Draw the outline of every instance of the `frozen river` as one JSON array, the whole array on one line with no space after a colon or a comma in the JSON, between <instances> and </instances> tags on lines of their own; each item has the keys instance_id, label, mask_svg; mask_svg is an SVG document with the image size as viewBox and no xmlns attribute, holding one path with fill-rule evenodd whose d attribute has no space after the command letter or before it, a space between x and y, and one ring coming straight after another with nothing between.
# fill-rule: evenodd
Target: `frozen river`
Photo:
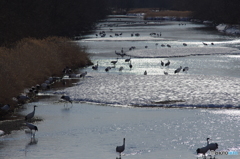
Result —
<instances>
[{"instance_id":1,"label":"frozen river","mask_svg":"<svg viewBox=\"0 0 240 159\"><path fill-rule=\"evenodd\" d=\"M191 159L196 158L196 149L206 145L206 138L212 138L211 142L217 142L219 146L218 151L240 151L239 131L240 115L239 107L240 99L240 75L239 71L240 65L239 42L237 37L225 35L214 30L205 25L188 22L180 22L172 21L144 23L141 19L131 18L109 18L108 21L100 23L96 33L88 35L82 40L74 42L87 47L93 62L100 65L97 71L89 67L79 71L88 71L87 76L69 88L49 91L53 95L36 103L29 103L21 114L26 114L32 111L33 105L37 105L36 116L44 121L34 123L39 129L34 139L23 130L15 131L0 138L0 158L42 158L81 158L85 159L102 158L115 158L119 156L115 151L116 146L122 145L122 140L126 137L126 147L121 158L130 159L160 158L165 159ZM63 104L57 102L62 94L69 95L73 101L73 107L69 109L64 109ZM218 159L239 158L239 155L217 155ZM173 73L180 66L189 68L188 72ZM109 61L117 60L116 66L106 73L105 68L114 66ZM130 56L119 57L114 53L122 51ZM167 67L161 66L160 61L165 63L169 60L171 64ZM129 67L129 63L124 60L131 57L132 70ZM103 31L107 34L100 38L98 33ZM154 32L162 36L149 36ZM137 33L141 35L137 37L132 35ZM115 33L123 34L115 37ZM124 67L122 71L118 71L120 67ZM142 74L147 70L147 76ZM133 46L137 49L129 50ZM203 42L209 44L204 46ZM188 46L183 46L184 42ZM169 75L164 75L165 71ZM175 107L170 109L165 107Z\"/></svg>"}]
</instances>

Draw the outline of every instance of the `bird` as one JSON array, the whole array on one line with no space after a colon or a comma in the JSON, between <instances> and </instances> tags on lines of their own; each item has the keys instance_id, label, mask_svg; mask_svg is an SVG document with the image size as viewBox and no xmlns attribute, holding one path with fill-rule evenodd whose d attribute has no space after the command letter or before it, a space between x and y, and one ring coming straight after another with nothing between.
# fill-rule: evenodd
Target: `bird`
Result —
<instances>
[{"instance_id":1,"label":"bird","mask_svg":"<svg viewBox=\"0 0 240 159\"><path fill-rule=\"evenodd\" d=\"M68 102L72 104L72 101L69 96L62 95L61 98L63 101ZM64 106L65 108L65 104L64 102Z\"/></svg>"},{"instance_id":2,"label":"bird","mask_svg":"<svg viewBox=\"0 0 240 159\"><path fill-rule=\"evenodd\" d=\"M115 65L118 61L118 57L116 61L111 61L111 63Z\"/></svg>"},{"instance_id":3,"label":"bird","mask_svg":"<svg viewBox=\"0 0 240 159\"><path fill-rule=\"evenodd\" d=\"M35 113L35 107L36 107L38 106L34 105L34 110L30 113L25 116L25 121L26 121L33 118Z\"/></svg>"},{"instance_id":4,"label":"bird","mask_svg":"<svg viewBox=\"0 0 240 159\"><path fill-rule=\"evenodd\" d=\"M171 48L170 47L172 46L168 44L167 43L167 47Z\"/></svg>"},{"instance_id":5,"label":"bird","mask_svg":"<svg viewBox=\"0 0 240 159\"><path fill-rule=\"evenodd\" d=\"M208 145L211 152L213 150L214 152L217 148L218 150L218 144L216 143L210 143L210 145L208 140L212 140L209 138L207 138L207 147Z\"/></svg>"},{"instance_id":6,"label":"bird","mask_svg":"<svg viewBox=\"0 0 240 159\"><path fill-rule=\"evenodd\" d=\"M5 113L6 112L10 110L10 106L11 105L8 104L4 105L2 108L1 106L1 111L2 109Z\"/></svg>"},{"instance_id":7,"label":"bird","mask_svg":"<svg viewBox=\"0 0 240 159\"><path fill-rule=\"evenodd\" d=\"M131 55L130 58L126 59L125 58L125 62L129 62L131 59Z\"/></svg>"},{"instance_id":8,"label":"bird","mask_svg":"<svg viewBox=\"0 0 240 159\"><path fill-rule=\"evenodd\" d=\"M125 138L123 138L123 145L121 146L117 146L116 148L116 152L120 153L119 154L120 159L121 158L121 154L125 149Z\"/></svg>"},{"instance_id":9,"label":"bird","mask_svg":"<svg viewBox=\"0 0 240 159\"><path fill-rule=\"evenodd\" d=\"M209 146L204 146L206 147L199 148L196 150L197 154L201 153L202 154L206 157L205 155L209 149Z\"/></svg>"},{"instance_id":10,"label":"bird","mask_svg":"<svg viewBox=\"0 0 240 159\"><path fill-rule=\"evenodd\" d=\"M168 72L164 71L164 74L167 75L168 75Z\"/></svg>"},{"instance_id":11,"label":"bird","mask_svg":"<svg viewBox=\"0 0 240 159\"><path fill-rule=\"evenodd\" d=\"M214 45L213 41L211 44L212 45Z\"/></svg>"},{"instance_id":12,"label":"bird","mask_svg":"<svg viewBox=\"0 0 240 159\"><path fill-rule=\"evenodd\" d=\"M98 62L97 60L97 64L93 66L92 67L93 70L98 70Z\"/></svg>"},{"instance_id":13,"label":"bird","mask_svg":"<svg viewBox=\"0 0 240 159\"><path fill-rule=\"evenodd\" d=\"M164 66L164 62L162 60L161 62L161 66Z\"/></svg>"},{"instance_id":14,"label":"bird","mask_svg":"<svg viewBox=\"0 0 240 159\"><path fill-rule=\"evenodd\" d=\"M121 70L125 69L121 66L119 69L119 71L123 71Z\"/></svg>"},{"instance_id":15,"label":"bird","mask_svg":"<svg viewBox=\"0 0 240 159\"><path fill-rule=\"evenodd\" d=\"M169 59L167 63L165 63L165 66L169 66L170 64L170 62Z\"/></svg>"},{"instance_id":16,"label":"bird","mask_svg":"<svg viewBox=\"0 0 240 159\"><path fill-rule=\"evenodd\" d=\"M182 68L182 66L181 66L174 71L175 74L180 72Z\"/></svg>"},{"instance_id":17,"label":"bird","mask_svg":"<svg viewBox=\"0 0 240 159\"><path fill-rule=\"evenodd\" d=\"M82 77L83 78L87 75L87 71L85 71L85 72L80 74L80 79Z\"/></svg>"},{"instance_id":18,"label":"bird","mask_svg":"<svg viewBox=\"0 0 240 159\"><path fill-rule=\"evenodd\" d=\"M147 75L147 71L145 69L144 75Z\"/></svg>"},{"instance_id":19,"label":"bird","mask_svg":"<svg viewBox=\"0 0 240 159\"><path fill-rule=\"evenodd\" d=\"M26 121L26 126L31 130L31 134L32 134L32 130L35 130L34 134L35 136L35 132L39 130L38 129L37 126L34 125L27 122Z\"/></svg>"},{"instance_id":20,"label":"bird","mask_svg":"<svg viewBox=\"0 0 240 159\"><path fill-rule=\"evenodd\" d=\"M185 43L183 43L183 46L187 46L187 44Z\"/></svg>"},{"instance_id":21,"label":"bird","mask_svg":"<svg viewBox=\"0 0 240 159\"><path fill-rule=\"evenodd\" d=\"M129 64L130 69L132 69L133 65L132 67L131 60Z\"/></svg>"},{"instance_id":22,"label":"bird","mask_svg":"<svg viewBox=\"0 0 240 159\"><path fill-rule=\"evenodd\" d=\"M183 70L183 72L187 72L189 69L189 67L184 67Z\"/></svg>"},{"instance_id":23,"label":"bird","mask_svg":"<svg viewBox=\"0 0 240 159\"><path fill-rule=\"evenodd\" d=\"M112 67L109 67L105 68L105 71L108 72L111 68Z\"/></svg>"},{"instance_id":24,"label":"bird","mask_svg":"<svg viewBox=\"0 0 240 159\"><path fill-rule=\"evenodd\" d=\"M205 46L209 44L202 42Z\"/></svg>"}]
</instances>

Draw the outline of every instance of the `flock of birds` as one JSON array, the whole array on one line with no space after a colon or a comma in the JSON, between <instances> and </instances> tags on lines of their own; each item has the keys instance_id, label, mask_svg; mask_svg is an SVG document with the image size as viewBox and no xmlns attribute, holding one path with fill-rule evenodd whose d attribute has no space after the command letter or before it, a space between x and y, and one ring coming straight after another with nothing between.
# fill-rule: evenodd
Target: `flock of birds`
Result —
<instances>
[{"instance_id":1,"label":"flock of birds","mask_svg":"<svg viewBox=\"0 0 240 159\"><path fill-rule=\"evenodd\" d=\"M107 66L105 69L106 72L109 72L112 68L116 68L116 63L117 65L118 61L120 58L121 56L122 58L126 56L130 57L128 58L127 59L126 57L125 62L127 62L130 69L130 71L133 67L131 60L131 56L126 54L126 53L123 52L123 48L120 52L115 51L115 54L120 57L117 57L116 60L111 61L109 62L113 65L111 66ZM188 66L184 67L181 66L175 70L174 73L174 74L178 74L182 71L183 72L188 72L189 68ZM160 63L161 67L165 67L169 68L169 67L171 63L169 60L165 63L162 61ZM92 66L93 71L94 70L98 70L99 66L99 64L97 60L97 64ZM118 68L119 72L120 72L125 68L122 66ZM168 75L168 72L166 71L164 71L164 75ZM145 70L143 74L146 75L147 75L147 70ZM132 46L131 48L133 48Z\"/></svg>"}]
</instances>

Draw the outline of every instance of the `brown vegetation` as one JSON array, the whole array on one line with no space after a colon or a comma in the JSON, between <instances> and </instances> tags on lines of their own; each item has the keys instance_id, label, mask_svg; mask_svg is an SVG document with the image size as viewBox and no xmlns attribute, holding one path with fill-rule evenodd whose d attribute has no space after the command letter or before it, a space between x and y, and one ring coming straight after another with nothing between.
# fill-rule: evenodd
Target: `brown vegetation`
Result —
<instances>
[{"instance_id":1,"label":"brown vegetation","mask_svg":"<svg viewBox=\"0 0 240 159\"><path fill-rule=\"evenodd\" d=\"M175 17L190 17L192 13L191 11L182 11L166 10L161 10L150 8L139 8L137 9L133 9L128 12L131 13L145 13L145 18L148 17L162 17L166 16Z\"/></svg>"},{"instance_id":2,"label":"brown vegetation","mask_svg":"<svg viewBox=\"0 0 240 159\"><path fill-rule=\"evenodd\" d=\"M62 70L67 66L72 67L82 67L91 64L85 49L80 47L76 44L71 42L68 38L52 37L41 39L42 40L31 38L26 38L20 41L12 48L0 47L0 91L0 103L5 104L15 104L11 97L15 97L21 93L24 89L43 82L50 76L58 76L62 74Z\"/></svg>"}]
</instances>

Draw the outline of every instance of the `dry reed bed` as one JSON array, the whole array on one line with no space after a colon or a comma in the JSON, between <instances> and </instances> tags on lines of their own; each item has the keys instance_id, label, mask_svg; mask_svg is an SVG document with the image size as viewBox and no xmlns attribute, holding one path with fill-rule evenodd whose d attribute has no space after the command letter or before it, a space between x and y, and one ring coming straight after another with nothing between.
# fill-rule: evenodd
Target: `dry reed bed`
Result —
<instances>
[{"instance_id":1,"label":"dry reed bed","mask_svg":"<svg viewBox=\"0 0 240 159\"><path fill-rule=\"evenodd\" d=\"M49 38L38 40L40 39L28 38L24 39L20 41L12 48L0 47L0 91L0 104L8 104L13 105L15 104L11 97L15 97L21 93L26 88L28 88L37 84L40 84L45 81L48 77L53 76L58 76L62 75L62 70L67 66L74 68L81 67L91 64L88 55L85 51L85 49L71 42L68 38L54 37L49 37Z\"/></svg>"},{"instance_id":2,"label":"dry reed bed","mask_svg":"<svg viewBox=\"0 0 240 159\"><path fill-rule=\"evenodd\" d=\"M179 11L169 10L165 10L155 11L158 9L143 8L139 8L137 9L133 9L128 12L131 13L145 13L145 18L148 17L163 17L167 16L172 17L189 17L193 14L192 13L191 11Z\"/></svg>"}]
</instances>

